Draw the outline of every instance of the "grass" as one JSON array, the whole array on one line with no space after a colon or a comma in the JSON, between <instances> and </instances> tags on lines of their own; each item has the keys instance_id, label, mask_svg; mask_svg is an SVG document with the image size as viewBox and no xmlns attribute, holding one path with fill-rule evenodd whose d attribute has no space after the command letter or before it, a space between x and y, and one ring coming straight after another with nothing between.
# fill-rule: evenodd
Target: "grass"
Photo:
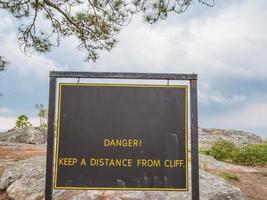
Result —
<instances>
[{"instance_id":1,"label":"grass","mask_svg":"<svg viewBox=\"0 0 267 200\"><path fill-rule=\"evenodd\" d=\"M210 151L210 149L208 148L201 147L200 146L199 151L200 154L209 155Z\"/></svg>"},{"instance_id":2,"label":"grass","mask_svg":"<svg viewBox=\"0 0 267 200\"><path fill-rule=\"evenodd\" d=\"M219 175L226 180L239 180L239 176L236 175L232 173L226 172L224 172Z\"/></svg>"}]
</instances>

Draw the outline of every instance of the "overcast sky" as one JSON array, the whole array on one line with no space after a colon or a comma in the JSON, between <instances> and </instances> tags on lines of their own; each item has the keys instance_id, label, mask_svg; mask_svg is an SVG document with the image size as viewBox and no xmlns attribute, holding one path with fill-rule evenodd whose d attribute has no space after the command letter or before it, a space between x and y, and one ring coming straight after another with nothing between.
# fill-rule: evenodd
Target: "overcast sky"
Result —
<instances>
[{"instance_id":1,"label":"overcast sky","mask_svg":"<svg viewBox=\"0 0 267 200\"><path fill-rule=\"evenodd\" d=\"M154 72L163 73L167 72L184 73L199 73L199 127L228 128L253 132L267 138L267 8L267 0L261 0L217 0L216 7L210 8L195 2L187 12L181 15L172 15L166 20L151 26L144 23L140 17L136 17L130 25L124 28L117 38L119 42L111 52L101 52L100 59L95 63L83 63L84 54L76 50L77 42L72 38L65 40L59 48L53 48L51 52L46 54L35 54L30 57L25 56L18 48L17 35L17 22L7 13L0 10L0 55L3 55L11 62L6 71L0 73L0 91L3 95L0 99L0 130L12 128L17 115L25 114L30 117L33 123L37 123L37 116L33 107L37 102L48 106L48 71L53 70L111 71L143 72Z\"/></svg>"}]
</instances>

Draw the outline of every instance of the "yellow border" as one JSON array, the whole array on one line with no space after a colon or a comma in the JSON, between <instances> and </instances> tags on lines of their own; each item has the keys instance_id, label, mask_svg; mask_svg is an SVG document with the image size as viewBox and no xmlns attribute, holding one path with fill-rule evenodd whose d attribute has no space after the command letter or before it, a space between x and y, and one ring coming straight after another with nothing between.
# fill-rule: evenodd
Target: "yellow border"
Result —
<instances>
[{"instance_id":1,"label":"yellow border","mask_svg":"<svg viewBox=\"0 0 267 200\"><path fill-rule=\"evenodd\" d=\"M61 94L62 84L59 84L59 88L58 101L58 110L57 117L58 115L57 120L57 134L56 149L56 155L55 170L54 185L55 190L57 187L56 185L57 181L57 177L58 161L58 155L59 141L60 125L60 120L61 104Z\"/></svg>"},{"instance_id":2,"label":"yellow border","mask_svg":"<svg viewBox=\"0 0 267 200\"><path fill-rule=\"evenodd\" d=\"M185 146L186 150L185 148L186 156L186 191L188 191L189 190L188 185L188 86L186 86L185 89Z\"/></svg>"},{"instance_id":3,"label":"yellow border","mask_svg":"<svg viewBox=\"0 0 267 200\"><path fill-rule=\"evenodd\" d=\"M153 191L187 191L189 190L188 185L188 86L186 85L157 85L127 84L112 84L82 83L59 83L58 104L58 112L57 117L58 115L57 124L57 131L56 152L55 174L54 181L54 189L71 190L127 190L142 191L146 190ZM184 88L185 90L185 137L186 167L186 188L122 188L100 187L56 187L57 181L58 157L59 140L60 128L60 122L61 102L62 90L62 86L89 86L94 87L98 86L99 87L103 86L114 87L130 87L151 88Z\"/></svg>"}]
</instances>

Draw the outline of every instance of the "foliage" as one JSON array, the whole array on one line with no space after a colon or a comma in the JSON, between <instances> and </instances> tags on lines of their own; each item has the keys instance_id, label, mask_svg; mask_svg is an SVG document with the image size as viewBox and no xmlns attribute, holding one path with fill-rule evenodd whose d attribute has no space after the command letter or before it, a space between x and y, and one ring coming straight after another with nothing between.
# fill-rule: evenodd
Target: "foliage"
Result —
<instances>
[{"instance_id":1,"label":"foliage","mask_svg":"<svg viewBox=\"0 0 267 200\"><path fill-rule=\"evenodd\" d=\"M215 141L210 150L208 153L210 155L214 157L215 159L220 160L224 160L233 158L236 153L237 149L234 144L233 142L228 141L220 139L220 140Z\"/></svg>"},{"instance_id":2,"label":"foliage","mask_svg":"<svg viewBox=\"0 0 267 200\"><path fill-rule=\"evenodd\" d=\"M199 153L202 154L206 155L210 155L211 150L208 148L200 147L199 149Z\"/></svg>"},{"instance_id":3,"label":"foliage","mask_svg":"<svg viewBox=\"0 0 267 200\"><path fill-rule=\"evenodd\" d=\"M47 126L48 113L48 109L43 106L45 105L41 104L36 104L34 107L38 112L39 119L40 123L40 127L46 128Z\"/></svg>"},{"instance_id":4,"label":"foliage","mask_svg":"<svg viewBox=\"0 0 267 200\"><path fill-rule=\"evenodd\" d=\"M224 172L219 175L224 178L226 180L239 180L239 176L236 175L232 173L226 172Z\"/></svg>"},{"instance_id":5,"label":"foliage","mask_svg":"<svg viewBox=\"0 0 267 200\"><path fill-rule=\"evenodd\" d=\"M262 142L264 143L257 144L253 144L244 146L239 148L237 153L235 157L233 159L234 162L250 165L257 165L266 164L267 162L267 142Z\"/></svg>"},{"instance_id":6,"label":"foliage","mask_svg":"<svg viewBox=\"0 0 267 200\"><path fill-rule=\"evenodd\" d=\"M8 63L9 62L5 60L4 57L0 56L0 71L3 71Z\"/></svg>"},{"instance_id":7,"label":"foliage","mask_svg":"<svg viewBox=\"0 0 267 200\"><path fill-rule=\"evenodd\" d=\"M133 15L139 12L143 13L144 17L148 23L154 23L161 19L166 19L169 13L182 13L190 6L193 0L134 0L132 4L125 0L67 0L0 0L0 8L8 11L15 17L19 19L24 18L29 19L30 24L20 24L18 38L20 46L26 54L30 53L34 50L41 52L46 52L50 50L53 45L59 46L62 38L75 36L79 42L78 49L87 51L86 61L97 59L99 50L111 50L114 46L116 42L115 36L123 26L125 26L130 22ZM44 27L42 31L43 22L38 24L39 17L45 18L51 28ZM208 6L214 6L214 0L195 0Z\"/></svg>"},{"instance_id":8,"label":"foliage","mask_svg":"<svg viewBox=\"0 0 267 200\"><path fill-rule=\"evenodd\" d=\"M257 144L249 144L242 146L235 146L233 142L228 141L224 140L215 141L210 150L204 149L206 150L201 150L200 152L214 157L215 159L220 160L231 160L236 163L240 164L251 165L258 165L267 164L267 141Z\"/></svg>"},{"instance_id":9,"label":"foliage","mask_svg":"<svg viewBox=\"0 0 267 200\"><path fill-rule=\"evenodd\" d=\"M135 7L137 12L143 12L146 23L147 22L151 24L155 23L159 20L165 20L171 12L172 13L180 14L186 11L193 1L194 0L135 0L133 4L134 4ZM199 0L197 1L207 6L212 7L215 5L215 0Z\"/></svg>"},{"instance_id":10,"label":"foliage","mask_svg":"<svg viewBox=\"0 0 267 200\"><path fill-rule=\"evenodd\" d=\"M33 125L29 122L29 121L27 116L25 115L20 115L17 120L16 123L16 128L23 128L28 127Z\"/></svg>"}]
</instances>

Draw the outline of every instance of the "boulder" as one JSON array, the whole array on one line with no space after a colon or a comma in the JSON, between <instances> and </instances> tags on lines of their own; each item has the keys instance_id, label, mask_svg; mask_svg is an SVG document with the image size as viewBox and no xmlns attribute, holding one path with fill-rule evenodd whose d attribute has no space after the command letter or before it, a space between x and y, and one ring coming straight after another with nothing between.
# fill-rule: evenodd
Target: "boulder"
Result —
<instances>
[{"instance_id":1,"label":"boulder","mask_svg":"<svg viewBox=\"0 0 267 200\"><path fill-rule=\"evenodd\" d=\"M21 160L14 163L7 168L5 170L0 180L0 191L6 191L10 199L19 200L40 200L44 199L45 171L45 156L38 156L25 160ZM191 200L191 191L187 192L182 192L140 191L68 191L58 190L54 192L55 199L60 200L127 200L178 200ZM200 190L201 200L244 200L246 199L242 192L237 188L227 183L221 178L211 174L201 169L200 172Z\"/></svg>"},{"instance_id":2,"label":"boulder","mask_svg":"<svg viewBox=\"0 0 267 200\"><path fill-rule=\"evenodd\" d=\"M46 134L46 130L42 128L32 127L28 127L24 128L18 129L13 129L4 133L1 133L0 136L0 141L15 142L19 143L38 144L45 144L47 139Z\"/></svg>"},{"instance_id":3,"label":"boulder","mask_svg":"<svg viewBox=\"0 0 267 200\"><path fill-rule=\"evenodd\" d=\"M10 199L19 200L40 200L44 195L45 171L45 166L46 160L44 156L39 156L24 160L18 161L10 165L5 170L3 174L0 179L0 190L5 191L8 195Z\"/></svg>"},{"instance_id":4,"label":"boulder","mask_svg":"<svg viewBox=\"0 0 267 200\"><path fill-rule=\"evenodd\" d=\"M229 163L217 160L213 157L201 154L199 154L199 159L200 167L205 170L208 171L212 170L213 171L227 171L227 170L239 172L255 173L259 173L261 172L254 167L250 166L238 165L233 163Z\"/></svg>"}]
</instances>

